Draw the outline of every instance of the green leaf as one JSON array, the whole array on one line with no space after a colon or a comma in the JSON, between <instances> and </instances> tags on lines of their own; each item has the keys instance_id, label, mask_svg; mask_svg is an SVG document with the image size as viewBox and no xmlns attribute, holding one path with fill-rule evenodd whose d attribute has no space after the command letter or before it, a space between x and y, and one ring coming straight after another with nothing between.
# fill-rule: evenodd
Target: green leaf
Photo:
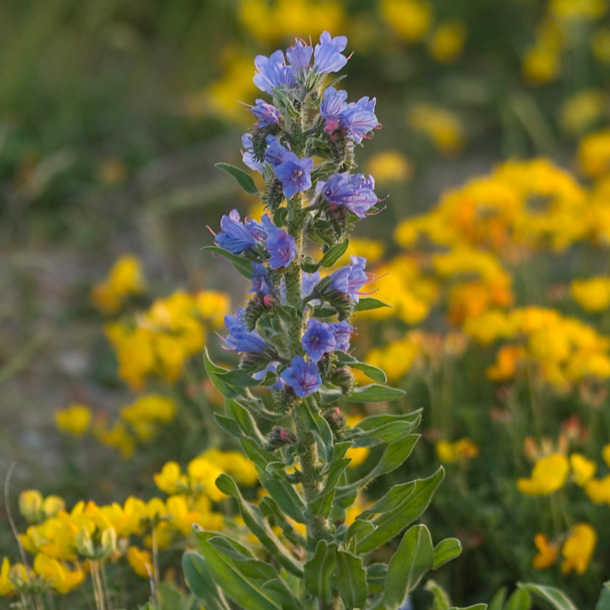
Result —
<instances>
[{"instance_id":1,"label":"green leaf","mask_svg":"<svg viewBox=\"0 0 610 610\"><path fill-rule=\"evenodd\" d=\"M360 312L365 311L372 310L384 307L391 307L391 306L377 299L369 297L365 297L360 299L354 306L354 312Z\"/></svg>"},{"instance_id":2,"label":"green leaf","mask_svg":"<svg viewBox=\"0 0 610 610\"><path fill-rule=\"evenodd\" d=\"M248 410L241 404L233 400L227 400L225 403L225 410L226 416L235 420L238 424L246 436L253 440L257 441L261 445L265 444L266 440L261 433L254 419Z\"/></svg>"},{"instance_id":3,"label":"green leaf","mask_svg":"<svg viewBox=\"0 0 610 610\"><path fill-rule=\"evenodd\" d=\"M227 370L220 367L213 363L206 347L204 350L204 368L211 382L222 395L227 398L235 398L239 396L238 392L226 382L222 380L220 374L227 372Z\"/></svg>"},{"instance_id":4,"label":"green leaf","mask_svg":"<svg viewBox=\"0 0 610 610\"><path fill-rule=\"evenodd\" d=\"M232 253L222 248L215 246L207 246L201 249L217 254L226 258L232 262L236 270L242 275L248 279L250 279L253 272L252 262L241 256Z\"/></svg>"},{"instance_id":5,"label":"green leaf","mask_svg":"<svg viewBox=\"0 0 610 610\"><path fill-rule=\"evenodd\" d=\"M213 579L211 577L209 569L204 558L200 555L192 551L188 551L183 554L182 561L183 570L187 584L195 596L203 601L208 610L230 610L228 605Z\"/></svg>"},{"instance_id":6,"label":"green leaf","mask_svg":"<svg viewBox=\"0 0 610 610\"><path fill-rule=\"evenodd\" d=\"M367 596L366 572L362 564L362 558L345 551L337 550L336 555L336 561L337 567L334 579L335 587L343 600L346 608L362 608L366 602Z\"/></svg>"},{"instance_id":7,"label":"green leaf","mask_svg":"<svg viewBox=\"0 0 610 610\"><path fill-rule=\"evenodd\" d=\"M376 527L374 531L357 541L355 551L359 554L371 551L386 543L422 514L429 504L433 494L445 475L442 466L430 478L416 480L412 491L405 500L394 509L377 517L371 522Z\"/></svg>"},{"instance_id":8,"label":"green leaf","mask_svg":"<svg viewBox=\"0 0 610 610\"><path fill-rule=\"evenodd\" d=\"M159 584L160 610L183 610L182 598L182 593L172 585L164 582Z\"/></svg>"},{"instance_id":9,"label":"green leaf","mask_svg":"<svg viewBox=\"0 0 610 610\"><path fill-rule=\"evenodd\" d=\"M224 163L216 163L215 167L224 171L231 175L238 183L243 190L250 194L258 194L258 190L252 178L248 173L241 169L232 165Z\"/></svg>"},{"instance_id":10,"label":"green leaf","mask_svg":"<svg viewBox=\"0 0 610 610\"><path fill-rule=\"evenodd\" d=\"M529 594L526 590L522 589L516 589L511 595L508 600L503 610L530 610L531 606L531 598Z\"/></svg>"},{"instance_id":11,"label":"green leaf","mask_svg":"<svg viewBox=\"0 0 610 610\"><path fill-rule=\"evenodd\" d=\"M390 443L386 448L382 456L373 470L369 474L364 477L367 482L377 477L391 472L397 468L408 458L420 436L413 434L404 439Z\"/></svg>"},{"instance_id":12,"label":"green leaf","mask_svg":"<svg viewBox=\"0 0 610 610\"><path fill-rule=\"evenodd\" d=\"M318 407L312 401L305 399L297 408L298 414L302 419L308 430L318 435L322 442L322 450L328 455L333 445L333 433L327 421L320 415Z\"/></svg>"},{"instance_id":13,"label":"green leaf","mask_svg":"<svg viewBox=\"0 0 610 610\"><path fill-rule=\"evenodd\" d=\"M606 581L603 585L602 591L600 595L599 599L596 605L595 610L610 610L610 581Z\"/></svg>"},{"instance_id":14,"label":"green leaf","mask_svg":"<svg viewBox=\"0 0 610 610\"><path fill-rule=\"evenodd\" d=\"M217 413L213 414L214 419L218 425L223 431L232 436L238 438L244 438L243 433L238 423L233 419Z\"/></svg>"},{"instance_id":15,"label":"green leaf","mask_svg":"<svg viewBox=\"0 0 610 610\"><path fill-rule=\"evenodd\" d=\"M437 544L434 549L434 554L433 569L436 569L459 556L462 550L461 542L455 538L447 538Z\"/></svg>"},{"instance_id":16,"label":"green leaf","mask_svg":"<svg viewBox=\"0 0 610 610\"><path fill-rule=\"evenodd\" d=\"M336 543L329 543L325 540L320 540L317 545L314 553L305 564L304 569L304 583L306 591L311 595L319 598L328 603L332 600L332 577L336 569L336 555L337 547Z\"/></svg>"},{"instance_id":17,"label":"green leaf","mask_svg":"<svg viewBox=\"0 0 610 610\"><path fill-rule=\"evenodd\" d=\"M326 318L334 316L337 312L336 308L329 305L324 304L322 305L318 305L313 308L313 316L316 318Z\"/></svg>"},{"instance_id":18,"label":"green leaf","mask_svg":"<svg viewBox=\"0 0 610 610\"><path fill-rule=\"evenodd\" d=\"M235 369L231 370L228 370L222 373L218 373L218 377L224 382L232 386L239 387L253 387L261 384L261 380L256 380L244 371L239 369Z\"/></svg>"},{"instance_id":19,"label":"green leaf","mask_svg":"<svg viewBox=\"0 0 610 610\"><path fill-rule=\"evenodd\" d=\"M449 609L451 610L487 610L488 606L484 603L478 603L465 607L458 607L453 606Z\"/></svg>"},{"instance_id":20,"label":"green leaf","mask_svg":"<svg viewBox=\"0 0 610 610\"><path fill-rule=\"evenodd\" d=\"M373 563L366 567L367 575L366 575L369 593L374 594L383 593L385 586L385 581L387 570L387 565L380 563Z\"/></svg>"},{"instance_id":21,"label":"green leaf","mask_svg":"<svg viewBox=\"0 0 610 610\"><path fill-rule=\"evenodd\" d=\"M539 597L551 604L556 610L578 610L574 603L559 589L554 587L538 585L533 583L516 583L520 590L521 590Z\"/></svg>"},{"instance_id":22,"label":"green leaf","mask_svg":"<svg viewBox=\"0 0 610 610\"><path fill-rule=\"evenodd\" d=\"M435 581L431 579L426 582L424 588L425 590L431 592L433 596L433 610L450 610L451 603L449 598L447 594L441 586Z\"/></svg>"},{"instance_id":23,"label":"green leaf","mask_svg":"<svg viewBox=\"0 0 610 610\"><path fill-rule=\"evenodd\" d=\"M359 518L366 519L382 513L388 512L395 509L399 506L415 491L416 481L410 481L393 486L390 490L371 507L360 514Z\"/></svg>"},{"instance_id":24,"label":"green leaf","mask_svg":"<svg viewBox=\"0 0 610 610\"><path fill-rule=\"evenodd\" d=\"M503 610L505 600L506 600L507 591L507 587L501 587L496 593L493 598L489 605L489 610Z\"/></svg>"},{"instance_id":25,"label":"green leaf","mask_svg":"<svg viewBox=\"0 0 610 610\"><path fill-rule=\"evenodd\" d=\"M432 568L434 557L434 552L432 540L429 530L425 525L415 525L405 533L395 553L389 563L386 579L386 585L384 595L384 602L387 610L395 610L404 602L410 591L414 589L425 573Z\"/></svg>"},{"instance_id":26,"label":"green leaf","mask_svg":"<svg viewBox=\"0 0 610 610\"><path fill-rule=\"evenodd\" d=\"M212 545L209 541L215 534L207 532L195 532L196 537L211 575L214 580L228 597L236 603L251 610L282 610L271 595L267 594L258 584L249 578L237 567L232 559Z\"/></svg>"},{"instance_id":27,"label":"green leaf","mask_svg":"<svg viewBox=\"0 0 610 610\"><path fill-rule=\"evenodd\" d=\"M347 398L347 402L380 402L397 400L398 399L405 395L405 391L400 389L394 388L387 386L376 384L371 384L369 385L357 387Z\"/></svg>"},{"instance_id":28,"label":"green leaf","mask_svg":"<svg viewBox=\"0 0 610 610\"><path fill-rule=\"evenodd\" d=\"M373 430L366 432L358 433L352 436L355 447L359 447L375 445L381 442L392 443L407 438L415 426L408 422L396 421L396 422L383 425Z\"/></svg>"},{"instance_id":29,"label":"green leaf","mask_svg":"<svg viewBox=\"0 0 610 610\"><path fill-rule=\"evenodd\" d=\"M328 268L333 266L343 255L347 250L349 246L349 239L346 240L329 248L326 252L322 258L320 262L320 266Z\"/></svg>"}]
</instances>

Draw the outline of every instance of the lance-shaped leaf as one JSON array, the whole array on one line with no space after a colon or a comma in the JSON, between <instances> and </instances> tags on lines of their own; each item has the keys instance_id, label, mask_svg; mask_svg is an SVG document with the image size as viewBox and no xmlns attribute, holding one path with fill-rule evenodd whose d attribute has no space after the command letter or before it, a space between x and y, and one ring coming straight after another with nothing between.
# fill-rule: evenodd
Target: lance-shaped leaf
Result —
<instances>
[{"instance_id":1,"label":"lance-shaped leaf","mask_svg":"<svg viewBox=\"0 0 610 610\"><path fill-rule=\"evenodd\" d=\"M334 583L335 587L345 604L345 608L361 608L365 605L368 591L366 577L366 572L362 564L362 558L342 550L337 550L336 555L336 563L337 567L334 579Z\"/></svg>"},{"instance_id":2,"label":"lance-shaped leaf","mask_svg":"<svg viewBox=\"0 0 610 610\"><path fill-rule=\"evenodd\" d=\"M212 578L229 598L238 604L250 610L281 610L281 606L276 602L272 595L266 592L255 582L238 569L233 560L223 552L217 549L209 540L215 535L209 532L195 532L197 540Z\"/></svg>"},{"instance_id":3,"label":"lance-shaped leaf","mask_svg":"<svg viewBox=\"0 0 610 610\"><path fill-rule=\"evenodd\" d=\"M260 444L264 443L265 439L261 433L254 419L248 410L243 406L237 402L232 400L227 400L225 403L225 414L236 421L246 436L251 439L256 441Z\"/></svg>"},{"instance_id":4,"label":"lance-shaped leaf","mask_svg":"<svg viewBox=\"0 0 610 610\"><path fill-rule=\"evenodd\" d=\"M437 544L434 549L434 559L432 569L436 569L459 556L462 550L461 542L455 538L447 538Z\"/></svg>"},{"instance_id":5,"label":"lance-shaped leaf","mask_svg":"<svg viewBox=\"0 0 610 610\"><path fill-rule=\"evenodd\" d=\"M494 595L488 607L491 610L503 610L504 604L507 594L507 587L501 587Z\"/></svg>"},{"instance_id":6,"label":"lance-shaped leaf","mask_svg":"<svg viewBox=\"0 0 610 610\"><path fill-rule=\"evenodd\" d=\"M233 369L220 373L216 373L221 380L226 383L237 388L242 387L253 387L261 384L262 380L254 379L251 375L240 369Z\"/></svg>"},{"instance_id":7,"label":"lance-shaped leaf","mask_svg":"<svg viewBox=\"0 0 610 610\"><path fill-rule=\"evenodd\" d=\"M345 352L335 351L334 354L339 362L346 364L352 368L360 370L365 373L368 377L381 384L387 383L387 376L383 370L367 363L359 361L355 358Z\"/></svg>"},{"instance_id":8,"label":"lance-shaped leaf","mask_svg":"<svg viewBox=\"0 0 610 610\"><path fill-rule=\"evenodd\" d=\"M262 585L263 590L268 592L280 601L283 609L288 610L302 610L303 606L299 600L295 597L285 582L279 578L275 578L269 580Z\"/></svg>"},{"instance_id":9,"label":"lance-shaped leaf","mask_svg":"<svg viewBox=\"0 0 610 610\"><path fill-rule=\"evenodd\" d=\"M244 257L237 255L217 246L207 246L202 249L221 256L229 260L240 274L248 279L250 279L253 272L252 262Z\"/></svg>"},{"instance_id":10,"label":"lance-shaped leaf","mask_svg":"<svg viewBox=\"0 0 610 610\"><path fill-rule=\"evenodd\" d=\"M314 553L305 564L304 571L304 582L305 588L308 593L328 603L332 600L332 578L337 566L336 561L337 543L329 543L325 540L320 540L317 545Z\"/></svg>"},{"instance_id":11,"label":"lance-shaped leaf","mask_svg":"<svg viewBox=\"0 0 610 610\"><path fill-rule=\"evenodd\" d=\"M230 610L229 606L225 600L223 595L214 581L211 577L209 569L204 558L199 554L192 551L186 551L182 558L182 565L185 578L188 585L194 595L205 603L205 607L210 610Z\"/></svg>"},{"instance_id":12,"label":"lance-shaped leaf","mask_svg":"<svg viewBox=\"0 0 610 610\"><path fill-rule=\"evenodd\" d=\"M420 412L418 411L408 415L378 415L366 417L348 432L348 437L352 439L357 447L374 445L378 442L393 442L405 437L419 424L421 417Z\"/></svg>"},{"instance_id":13,"label":"lance-shaped leaf","mask_svg":"<svg viewBox=\"0 0 610 610\"><path fill-rule=\"evenodd\" d=\"M333 462L328 472L326 481L324 487L321 491L318 496L310 505L310 510L315 514L321 514L325 517L328 517L332 506L332 501L339 481L345 470L352 460L348 458L343 458Z\"/></svg>"},{"instance_id":14,"label":"lance-shaped leaf","mask_svg":"<svg viewBox=\"0 0 610 610\"><path fill-rule=\"evenodd\" d=\"M533 583L516 583L520 590L525 591L546 601L552 605L555 610L578 610L574 603L559 589L554 587L538 585Z\"/></svg>"},{"instance_id":15,"label":"lance-shaped leaf","mask_svg":"<svg viewBox=\"0 0 610 610\"><path fill-rule=\"evenodd\" d=\"M397 400L405 395L405 391L401 389L391 387L378 384L369 384L371 385L361 386L356 388L349 395L346 400L349 402L384 402Z\"/></svg>"},{"instance_id":16,"label":"lance-shaped leaf","mask_svg":"<svg viewBox=\"0 0 610 610\"><path fill-rule=\"evenodd\" d=\"M213 362L210 357L206 346L204 353L204 368L210 380L216 389L226 398L237 398L240 393L221 378L221 374L226 373L227 369L220 367Z\"/></svg>"},{"instance_id":17,"label":"lance-shaped leaf","mask_svg":"<svg viewBox=\"0 0 610 610\"><path fill-rule=\"evenodd\" d=\"M415 525L405 533L395 553L389 563L385 582L384 603L387 610L395 610L403 604L410 591L414 589L425 573L429 571L433 565L434 551L430 533L426 525Z\"/></svg>"},{"instance_id":18,"label":"lance-shaped leaf","mask_svg":"<svg viewBox=\"0 0 610 610\"><path fill-rule=\"evenodd\" d=\"M252 178L248 173L241 169L232 165L225 163L216 163L215 167L224 171L234 178L242 189L249 194L258 194L258 190Z\"/></svg>"},{"instance_id":19,"label":"lance-shaped leaf","mask_svg":"<svg viewBox=\"0 0 610 610\"><path fill-rule=\"evenodd\" d=\"M366 297L361 299L354 305L354 312L358 312L372 310L384 307L391 307L391 306L375 298Z\"/></svg>"},{"instance_id":20,"label":"lance-shaped leaf","mask_svg":"<svg viewBox=\"0 0 610 610\"><path fill-rule=\"evenodd\" d=\"M302 419L309 431L318 437L320 441L320 448L328 458L333 445L333 433L328 423L320 414L317 406L310 401L306 399L297 407L297 413Z\"/></svg>"},{"instance_id":21,"label":"lance-shaped leaf","mask_svg":"<svg viewBox=\"0 0 610 610\"><path fill-rule=\"evenodd\" d=\"M303 573L303 567L290 553L268 525L258 507L246 501L243 497L238 487L232 478L226 474L221 474L216 481L216 486L224 493L235 498L238 502L240 512L245 524L248 528L259 540L265 549L288 571L297 576L302 577Z\"/></svg>"},{"instance_id":22,"label":"lance-shaped leaf","mask_svg":"<svg viewBox=\"0 0 610 610\"><path fill-rule=\"evenodd\" d=\"M523 589L518 588L510 595L504 608L504 610L530 610L532 605L531 601L531 597L527 591Z\"/></svg>"},{"instance_id":23,"label":"lance-shaped leaf","mask_svg":"<svg viewBox=\"0 0 610 610\"><path fill-rule=\"evenodd\" d=\"M371 522L375 527L374 531L357 541L356 550L357 554L365 553L375 549L387 542L420 516L427 507L434 492L443 478L445 471L441 468L429 478L415 481L415 488L403 502L394 509L380 515Z\"/></svg>"},{"instance_id":24,"label":"lance-shaped leaf","mask_svg":"<svg viewBox=\"0 0 610 610\"><path fill-rule=\"evenodd\" d=\"M320 262L320 266L327 268L332 267L341 257L347 251L349 244L349 239L346 240L333 246L326 251Z\"/></svg>"}]
</instances>

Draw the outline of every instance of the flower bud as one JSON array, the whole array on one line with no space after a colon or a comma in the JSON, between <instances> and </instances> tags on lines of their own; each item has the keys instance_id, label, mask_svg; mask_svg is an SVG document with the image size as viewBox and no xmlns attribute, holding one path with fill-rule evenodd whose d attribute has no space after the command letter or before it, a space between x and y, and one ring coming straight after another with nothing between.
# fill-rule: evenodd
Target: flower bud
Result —
<instances>
[{"instance_id":1,"label":"flower bud","mask_svg":"<svg viewBox=\"0 0 610 610\"><path fill-rule=\"evenodd\" d=\"M259 318L265 313L273 309L273 300L257 293L253 298L249 300L246 306L244 314L244 320L247 331L253 331Z\"/></svg>"},{"instance_id":2,"label":"flower bud","mask_svg":"<svg viewBox=\"0 0 610 610\"><path fill-rule=\"evenodd\" d=\"M346 425L346 420L338 407L337 407L326 410L323 414L324 419L326 420L330 427L333 432L340 438L344 429Z\"/></svg>"},{"instance_id":3,"label":"flower bud","mask_svg":"<svg viewBox=\"0 0 610 610\"><path fill-rule=\"evenodd\" d=\"M112 528L107 528L101 533L100 542L100 558L105 558L109 556L116 551L117 547L117 540L116 531Z\"/></svg>"},{"instance_id":4,"label":"flower bud","mask_svg":"<svg viewBox=\"0 0 610 610\"><path fill-rule=\"evenodd\" d=\"M274 426L268 438L268 446L269 450L274 450L286 445L296 443L296 438L294 434L288 430L282 428L278 426Z\"/></svg>"},{"instance_id":5,"label":"flower bud","mask_svg":"<svg viewBox=\"0 0 610 610\"><path fill-rule=\"evenodd\" d=\"M93 541L88 530L84 527L79 530L76 539L76 547L79 554L84 557L88 559L95 559L96 555Z\"/></svg>"},{"instance_id":6,"label":"flower bud","mask_svg":"<svg viewBox=\"0 0 610 610\"><path fill-rule=\"evenodd\" d=\"M346 394L352 391L354 386L354 377L351 371L346 367L336 368L331 374L328 380L333 384L340 387L345 394Z\"/></svg>"},{"instance_id":7,"label":"flower bud","mask_svg":"<svg viewBox=\"0 0 610 610\"><path fill-rule=\"evenodd\" d=\"M19 509L22 515L26 518L28 522L40 522L45 516L43 508L43 498L41 493L36 490L24 490L19 497Z\"/></svg>"}]
</instances>

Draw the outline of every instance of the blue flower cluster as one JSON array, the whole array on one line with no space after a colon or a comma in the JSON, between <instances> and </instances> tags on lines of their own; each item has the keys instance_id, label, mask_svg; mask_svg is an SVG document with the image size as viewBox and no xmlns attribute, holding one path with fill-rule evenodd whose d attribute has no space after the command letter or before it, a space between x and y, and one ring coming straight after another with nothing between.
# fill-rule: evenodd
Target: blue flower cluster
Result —
<instances>
[{"instance_id":1,"label":"blue flower cluster","mask_svg":"<svg viewBox=\"0 0 610 610\"><path fill-rule=\"evenodd\" d=\"M334 383L346 391L345 378L350 373L339 364L335 353L349 350L353 327L347 320L365 285L370 279L365 270L367 259L351 256L351 263L323 277L305 266L295 239L295 222L301 223L298 230L328 248L346 238L354 222L366 216L379 201L372 176L351 172L353 149L379 127L375 111L375 100L365 97L349 104L346 92L323 86L326 76L341 69L349 59L344 53L348 39L324 32L315 46L299 40L285 52L279 50L268 56L256 56L254 82L258 88L272 96L272 104L260 98L250 109L256 120L255 128L242 136L243 160L246 166L262 175L265 185L264 199L273 215L265 214L259 222L249 219L242 221L236 209L222 218L216 244L234 255L241 255L252 263L250 299L246 308L224 319L229 334L224 338L225 347L239 353L256 379L271 379L273 390L304 398L318 391L323 384ZM288 350L285 337L290 334L287 320L294 315L308 322L301 328L300 353ZM290 304L287 298L287 276L298 268L302 303L296 307L293 290ZM322 305L337 315L318 319L313 315ZM278 306L284 312L271 321ZM260 324L261 316L268 316L268 321ZM314 165L314 158L323 159L319 165ZM285 330L277 334L278 323Z\"/></svg>"}]
</instances>

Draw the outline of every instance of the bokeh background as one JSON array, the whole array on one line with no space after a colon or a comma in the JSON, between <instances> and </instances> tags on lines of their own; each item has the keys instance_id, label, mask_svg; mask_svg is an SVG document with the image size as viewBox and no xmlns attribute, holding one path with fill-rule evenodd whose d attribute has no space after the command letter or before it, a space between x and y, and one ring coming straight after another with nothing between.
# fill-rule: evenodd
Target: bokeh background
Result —
<instances>
[{"instance_id":1,"label":"bokeh background","mask_svg":"<svg viewBox=\"0 0 610 610\"><path fill-rule=\"evenodd\" d=\"M15 486L42 485L68 497L96 494L101 502L120 492L123 463L108 460L105 447L94 443L79 451L56 432L53 411L76 401L92 404L111 418L130 396L128 386L116 377L117 359L105 338L90 293L118 257L131 253L141 259L152 292L223 290L240 302L245 288L224 263L212 260L200 248L213 242L207 226L217 227L219 216L233 206L246 213L254 201L239 191L232 179L213 167L218 161L240 164L240 136L253 122L246 105L261 96L252 83L254 57L291 44L295 37L317 39L321 30L347 35L353 54L346 69L351 100L366 94L377 98L377 115L383 127L357 156L360 168L376 176L378 196L387 196L385 213L364 223L360 237L374 236L388 261L401 250L392 233L401 220L431 209L444 191L492 170L500 161L543 156L587 182L608 172L608 135L592 165L581 151L586 134L605 133L610 115L610 10L606 0L203 0L106 0L97 3L78 0L4 0L0 5L0 245L0 479L16 461ZM129 483L146 490L151 470L139 470L137 455ZM506 573L521 577L512 566Z\"/></svg>"}]
</instances>

